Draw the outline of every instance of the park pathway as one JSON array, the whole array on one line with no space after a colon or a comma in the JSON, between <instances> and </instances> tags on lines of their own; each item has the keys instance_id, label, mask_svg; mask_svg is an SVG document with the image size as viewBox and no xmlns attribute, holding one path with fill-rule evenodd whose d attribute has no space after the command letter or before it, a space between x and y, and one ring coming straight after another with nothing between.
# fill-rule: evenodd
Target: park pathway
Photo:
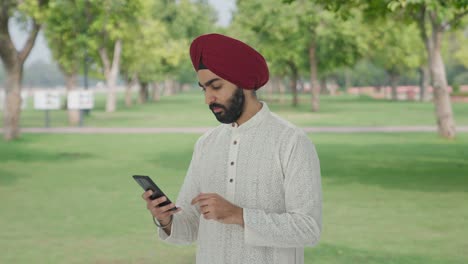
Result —
<instances>
[{"instance_id":1,"label":"park pathway","mask_svg":"<svg viewBox=\"0 0 468 264\"><path fill-rule=\"evenodd\" d=\"M201 134L212 128L210 127L175 127L153 128L145 128L109 127L104 128L102 127L55 127L51 128L22 128L21 133L40 133L63 134L148 134L171 133L178 133ZM436 132L438 129L434 126L355 126L325 127L321 126L319 127L303 127L304 131L311 133L390 133L413 132ZM456 132L468 132L468 126L457 126ZM1 134L4 130L0 128Z\"/></svg>"}]
</instances>

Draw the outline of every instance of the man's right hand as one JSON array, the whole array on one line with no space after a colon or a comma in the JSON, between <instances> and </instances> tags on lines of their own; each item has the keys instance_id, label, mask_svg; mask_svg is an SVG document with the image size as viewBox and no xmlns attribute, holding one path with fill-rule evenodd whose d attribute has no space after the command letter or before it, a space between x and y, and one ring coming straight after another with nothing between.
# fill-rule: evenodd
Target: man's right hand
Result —
<instances>
[{"instance_id":1,"label":"man's right hand","mask_svg":"<svg viewBox=\"0 0 468 264\"><path fill-rule=\"evenodd\" d=\"M168 199L164 196L160 197L154 200L151 200L150 197L153 193L150 189L142 194L142 198L147 202L147 208L153 216L157 219L159 223L163 226L167 225L170 221L172 215L181 211L181 208L177 208L177 210L170 210L170 209L175 207L176 206L172 203L170 204L165 206L159 207L160 204L167 200Z\"/></svg>"}]
</instances>

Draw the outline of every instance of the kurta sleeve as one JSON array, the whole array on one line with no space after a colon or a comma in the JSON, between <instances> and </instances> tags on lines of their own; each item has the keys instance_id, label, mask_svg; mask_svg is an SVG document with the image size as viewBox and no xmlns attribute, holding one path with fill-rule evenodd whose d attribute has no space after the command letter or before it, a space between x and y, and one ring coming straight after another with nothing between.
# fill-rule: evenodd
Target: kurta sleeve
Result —
<instances>
[{"instance_id":1,"label":"kurta sleeve","mask_svg":"<svg viewBox=\"0 0 468 264\"><path fill-rule=\"evenodd\" d=\"M280 158L282 164L284 176L284 188L286 213L269 213L259 209L251 208L244 208L244 238L246 243L253 246L284 247L297 247L312 246L318 243L321 231L322 221L322 204L321 181L320 166L318 156L314 145L302 131L297 131L284 149L280 149L282 158Z\"/></svg>"},{"instance_id":2,"label":"kurta sleeve","mask_svg":"<svg viewBox=\"0 0 468 264\"><path fill-rule=\"evenodd\" d=\"M175 205L182 208L182 211L174 215L171 230L171 234L169 237L162 228L158 228L159 237L164 241L173 244L189 244L197 240L200 213L197 207L191 205L191 201L195 196L199 194L199 166L200 162L199 157L200 148L199 150L200 140L197 140L191 162Z\"/></svg>"}]
</instances>

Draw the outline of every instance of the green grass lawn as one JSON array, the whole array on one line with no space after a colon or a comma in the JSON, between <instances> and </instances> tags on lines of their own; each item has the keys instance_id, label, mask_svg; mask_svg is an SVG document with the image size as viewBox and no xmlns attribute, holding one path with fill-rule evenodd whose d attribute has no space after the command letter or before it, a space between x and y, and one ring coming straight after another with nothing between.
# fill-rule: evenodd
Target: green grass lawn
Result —
<instances>
[{"instance_id":1,"label":"green grass lawn","mask_svg":"<svg viewBox=\"0 0 468 264\"><path fill-rule=\"evenodd\" d=\"M399 102L376 100L366 97L343 95L334 97L328 96L321 96L321 110L317 113L310 112L310 95L300 95L300 105L296 108L291 106L290 95L287 95L283 104L278 101L280 95L276 95L269 103L270 109L299 126L385 126L408 125L428 125L435 126L434 105L430 102ZM118 111L114 113L104 113L105 99L104 94L96 94L96 108L85 118L84 125L96 127L197 127L216 126L218 123L205 104L202 92L194 91L173 96L163 96L160 102L137 105L131 108L125 108L123 94L119 94ZM29 107L22 112L21 127L43 127L45 116L44 111L32 110L32 99L30 98ZM457 125L468 125L468 105L464 103L453 103L453 109ZM64 110L50 111L51 127L60 127L67 126L67 116ZM259 93L260 98L267 99L266 95ZM0 127L4 121L0 120Z\"/></svg>"},{"instance_id":2,"label":"green grass lawn","mask_svg":"<svg viewBox=\"0 0 468 264\"><path fill-rule=\"evenodd\" d=\"M176 198L191 156L193 145L199 135L158 134L154 135L70 135L26 134L17 142L0 142L0 263L194 263L195 246L173 246L164 244L157 239L154 226L141 198L142 189L131 178L131 174L149 174L157 181L171 198ZM317 247L306 249L306 263L402 263L427 264L468 263L468 206L468 134L460 134L454 142L444 140L431 133L403 133L399 134L316 134L311 136L317 147L321 161L324 205L323 217L324 227L321 242Z\"/></svg>"}]
</instances>

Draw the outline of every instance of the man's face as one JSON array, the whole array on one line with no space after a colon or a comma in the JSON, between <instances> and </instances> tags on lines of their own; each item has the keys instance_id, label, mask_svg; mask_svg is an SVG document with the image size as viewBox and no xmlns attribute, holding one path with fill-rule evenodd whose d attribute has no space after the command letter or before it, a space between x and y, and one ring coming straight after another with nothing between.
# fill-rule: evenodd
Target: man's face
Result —
<instances>
[{"instance_id":1,"label":"man's face","mask_svg":"<svg viewBox=\"0 0 468 264\"><path fill-rule=\"evenodd\" d=\"M219 122L228 124L237 121L243 111L245 100L243 90L227 80L223 79L207 69L202 69L197 72L200 87L205 91L205 103L209 105L209 107Z\"/></svg>"}]
</instances>

